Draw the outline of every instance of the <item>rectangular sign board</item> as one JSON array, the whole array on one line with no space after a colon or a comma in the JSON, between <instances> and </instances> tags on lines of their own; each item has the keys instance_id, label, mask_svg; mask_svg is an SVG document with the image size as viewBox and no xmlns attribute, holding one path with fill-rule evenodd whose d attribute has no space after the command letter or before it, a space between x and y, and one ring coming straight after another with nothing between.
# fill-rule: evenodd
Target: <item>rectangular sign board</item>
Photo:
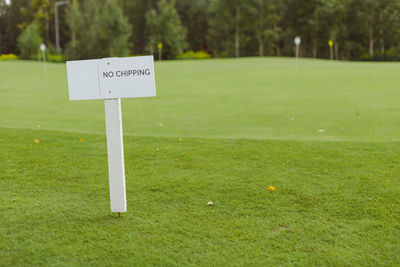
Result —
<instances>
[{"instance_id":1,"label":"rectangular sign board","mask_svg":"<svg viewBox=\"0 0 400 267\"><path fill-rule=\"evenodd\" d=\"M89 60L67 61L67 70L69 94L70 100L112 99L117 98L146 97L156 96L154 66L153 56L142 56L140 57L108 58Z\"/></svg>"}]
</instances>

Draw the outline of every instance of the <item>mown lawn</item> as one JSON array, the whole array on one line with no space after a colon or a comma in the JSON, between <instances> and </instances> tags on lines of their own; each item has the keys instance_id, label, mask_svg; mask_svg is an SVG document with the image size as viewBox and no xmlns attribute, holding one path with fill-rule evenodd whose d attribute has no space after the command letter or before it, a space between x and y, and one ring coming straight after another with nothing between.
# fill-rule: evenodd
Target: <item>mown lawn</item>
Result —
<instances>
[{"instance_id":1,"label":"mown lawn","mask_svg":"<svg viewBox=\"0 0 400 267\"><path fill-rule=\"evenodd\" d=\"M177 61L156 63L157 97L146 99L124 99L123 104L128 212L119 219L109 211L109 199L103 101L68 101L65 64L49 64L49 76L44 75L42 66L36 62L0 62L0 265L101 265L203 265L210 266L233 265L338 265L384 265L395 266L400 264L400 149L399 134L400 130L398 98L400 94L398 79L400 64L354 63L332 63L328 61L303 60L297 73L293 60L273 58L261 59L250 58L237 60ZM273 184L277 191L266 190Z\"/></svg>"}]
</instances>

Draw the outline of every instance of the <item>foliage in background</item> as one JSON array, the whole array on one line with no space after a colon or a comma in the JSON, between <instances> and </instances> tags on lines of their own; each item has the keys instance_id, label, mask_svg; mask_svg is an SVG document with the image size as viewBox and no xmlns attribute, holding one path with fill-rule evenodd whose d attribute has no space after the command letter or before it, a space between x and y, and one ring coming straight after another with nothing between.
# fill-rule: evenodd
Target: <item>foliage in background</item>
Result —
<instances>
[{"instance_id":1,"label":"foliage in background","mask_svg":"<svg viewBox=\"0 0 400 267\"><path fill-rule=\"evenodd\" d=\"M186 38L187 30L181 23L179 15L175 7L175 1L170 1L162 0L157 3L157 10L153 9L148 12L146 16L146 19L149 32L149 49L151 53L154 53L157 47L158 43L162 43L163 47L162 52L164 58L174 58L182 53L184 48L186 47Z\"/></svg>"},{"instance_id":2,"label":"foliage in background","mask_svg":"<svg viewBox=\"0 0 400 267\"><path fill-rule=\"evenodd\" d=\"M157 42L165 44L162 51L164 58L174 58L184 51L205 51L216 57L263 56L294 56L293 38L299 35L302 39L300 50L301 57L329 58L330 53L328 41L332 39L335 59L397 60L393 53L400 43L400 0L249 0L245 1L233 0L132 0L128 1L116 0L71 0L70 6L59 6L60 38L61 46L67 57L77 59L134 54L158 53ZM54 19L54 4L57 0L13 0L9 6L0 0L0 53L19 53L16 40L22 30L34 21L38 24L40 35L48 47L55 42Z\"/></svg>"},{"instance_id":3,"label":"foliage in background","mask_svg":"<svg viewBox=\"0 0 400 267\"><path fill-rule=\"evenodd\" d=\"M7 60L17 60L18 58L18 56L14 54L4 54L0 55L0 61Z\"/></svg>"},{"instance_id":4,"label":"foliage in background","mask_svg":"<svg viewBox=\"0 0 400 267\"><path fill-rule=\"evenodd\" d=\"M52 62L58 63L65 62L65 59L63 55L59 54L47 54L46 57L47 61Z\"/></svg>"},{"instance_id":5,"label":"foliage in background","mask_svg":"<svg viewBox=\"0 0 400 267\"><path fill-rule=\"evenodd\" d=\"M18 25L19 28L23 30L32 22L34 21L38 26L41 36L45 43L50 43L50 37L54 32L54 5L58 0L28 0L25 4L21 6L22 20Z\"/></svg>"},{"instance_id":6,"label":"foliage in background","mask_svg":"<svg viewBox=\"0 0 400 267\"><path fill-rule=\"evenodd\" d=\"M6 38L5 38L7 27L6 29L7 22L6 15L8 10L8 6L6 5L5 0L0 0L0 55L1 53L1 52L6 50L6 46L5 44Z\"/></svg>"},{"instance_id":7,"label":"foliage in background","mask_svg":"<svg viewBox=\"0 0 400 267\"><path fill-rule=\"evenodd\" d=\"M128 42L132 31L132 27L129 23L128 19L125 17L121 8L117 3L116 0L105 0L105 3L102 8L100 13L99 22L99 28L98 32L99 36L99 41L101 45L103 54L104 57L109 56L125 56L129 54L131 45Z\"/></svg>"},{"instance_id":8,"label":"foliage in background","mask_svg":"<svg viewBox=\"0 0 400 267\"><path fill-rule=\"evenodd\" d=\"M126 18L123 14L122 10L115 0L101 0L101 2L94 0L88 0L81 3L76 0L72 2L67 11L66 18L67 24L70 29L70 40L67 45L66 54L67 58L73 59L94 58L112 56L124 56L128 55L130 46L128 41L131 33L131 26Z\"/></svg>"},{"instance_id":9,"label":"foliage in background","mask_svg":"<svg viewBox=\"0 0 400 267\"><path fill-rule=\"evenodd\" d=\"M33 57L37 55L38 53L40 44L43 42L41 37L39 31L38 25L35 23L31 23L33 24L28 25L18 38L18 46L20 50L20 54L21 58L28 59Z\"/></svg>"},{"instance_id":10,"label":"foliage in background","mask_svg":"<svg viewBox=\"0 0 400 267\"><path fill-rule=\"evenodd\" d=\"M187 40L188 49L195 51L208 51L207 37L206 37L209 26L210 7L212 0L176 0L176 8L179 14L182 23L187 29L187 35L186 42Z\"/></svg>"},{"instance_id":11,"label":"foliage in background","mask_svg":"<svg viewBox=\"0 0 400 267\"><path fill-rule=\"evenodd\" d=\"M211 58L211 55L204 51L199 51L195 52L191 50L190 50L178 56L177 55L177 59L204 59Z\"/></svg>"}]
</instances>

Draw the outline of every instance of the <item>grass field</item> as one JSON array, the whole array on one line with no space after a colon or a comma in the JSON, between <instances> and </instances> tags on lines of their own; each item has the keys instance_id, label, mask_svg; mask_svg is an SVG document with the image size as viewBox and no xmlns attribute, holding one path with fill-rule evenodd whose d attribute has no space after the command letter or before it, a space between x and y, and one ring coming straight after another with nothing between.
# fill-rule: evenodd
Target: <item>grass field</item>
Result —
<instances>
[{"instance_id":1,"label":"grass field","mask_svg":"<svg viewBox=\"0 0 400 267\"><path fill-rule=\"evenodd\" d=\"M236 60L173 61L156 63L157 98L123 99L123 119L127 189L128 212L119 219L109 209L108 173L103 101L68 101L65 64L49 64L47 77L38 62L0 62L0 266L31 265L93 265L98 266L121 265L201 265L212 266L235 265L249 266L302 265L370 265L400 266L400 96L400 63L359 63L301 60L297 73L294 60L278 58L249 58ZM266 190L271 185L276 187L276 192ZM214 206L206 206L209 200L214 202Z\"/></svg>"}]
</instances>

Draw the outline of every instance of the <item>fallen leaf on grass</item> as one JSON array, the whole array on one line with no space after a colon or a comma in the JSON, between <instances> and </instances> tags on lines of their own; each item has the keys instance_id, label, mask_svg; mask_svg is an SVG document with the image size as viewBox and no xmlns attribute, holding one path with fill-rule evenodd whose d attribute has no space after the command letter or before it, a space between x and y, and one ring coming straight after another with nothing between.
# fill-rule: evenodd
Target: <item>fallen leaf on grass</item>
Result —
<instances>
[{"instance_id":1,"label":"fallen leaf on grass","mask_svg":"<svg viewBox=\"0 0 400 267\"><path fill-rule=\"evenodd\" d=\"M280 226L276 228L271 231L275 233L289 230L289 228L284 226Z\"/></svg>"}]
</instances>

